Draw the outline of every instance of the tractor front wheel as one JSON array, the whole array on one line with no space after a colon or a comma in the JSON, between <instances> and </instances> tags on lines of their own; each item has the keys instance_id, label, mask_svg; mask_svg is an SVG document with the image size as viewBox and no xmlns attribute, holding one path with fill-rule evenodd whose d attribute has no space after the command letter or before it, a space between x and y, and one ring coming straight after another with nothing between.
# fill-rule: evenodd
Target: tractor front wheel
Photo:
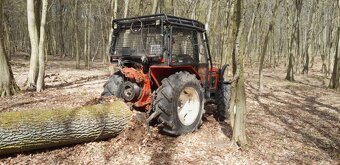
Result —
<instances>
[{"instance_id":1,"label":"tractor front wheel","mask_svg":"<svg viewBox=\"0 0 340 165\"><path fill-rule=\"evenodd\" d=\"M217 114L215 114L218 119L222 121L223 120L227 119L227 117L229 109L230 96L231 84L230 84L226 82L220 82L217 94L216 102L217 104Z\"/></svg>"},{"instance_id":2,"label":"tractor front wheel","mask_svg":"<svg viewBox=\"0 0 340 165\"><path fill-rule=\"evenodd\" d=\"M115 72L104 85L104 90L101 95L102 96L112 96L120 97L121 86L124 80L122 76L121 75L120 71L116 72Z\"/></svg>"},{"instance_id":3,"label":"tractor front wheel","mask_svg":"<svg viewBox=\"0 0 340 165\"><path fill-rule=\"evenodd\" d=\"M203 94L203 89L199 81L196 76L187 72L179 72L162 80L162 84L156 92L156 97L153 103L155 113L159 113L158 119L158 123L161 125L160 130L162 132L170 135L177 136L195 131L199 127L202 122L202 114L204 113L203 106L204 99Z\"/></svg>"}]
</instances>

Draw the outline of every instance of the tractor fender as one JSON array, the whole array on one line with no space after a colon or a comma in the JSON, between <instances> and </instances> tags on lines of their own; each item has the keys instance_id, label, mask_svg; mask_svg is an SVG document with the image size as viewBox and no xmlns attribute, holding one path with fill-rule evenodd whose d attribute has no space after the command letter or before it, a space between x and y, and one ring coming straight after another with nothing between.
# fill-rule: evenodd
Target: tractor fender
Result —
<instances>
[{"instance_id":1,"label":"tractor fender","mask_svg":"<svg viewBox=\"0 0 340 165\"><path fill-rule=\"evenodd\" d=\"M197 72L194 68L195 67L189 66L151 66L150 69L150 73L153 80L156 84L158 87L162 85L161 81L165 78L169 77L169 76L181 71L185 71L191 74L194 74L198 80L201 80L201 78Z\"/></svg>"},{"instance_id":2,"label":"tractor fender","mask_svg":"<svg viewBox=\"0 0 340 165\"><path fill-rule=\"evenodd\" d=\"M223 74L224 76L225 71L229 65L228 64L224 64L220 70L219 73L219 82L225 83L229 83L227 82L225 82L224 79Z\"/></svg>"}]
</instances>

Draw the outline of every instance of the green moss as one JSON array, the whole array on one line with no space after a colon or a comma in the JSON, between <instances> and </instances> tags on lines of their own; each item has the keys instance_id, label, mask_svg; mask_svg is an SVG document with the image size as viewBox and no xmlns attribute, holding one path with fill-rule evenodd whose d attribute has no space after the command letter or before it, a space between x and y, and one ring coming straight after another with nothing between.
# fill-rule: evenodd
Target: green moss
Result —
<instances>
[{"instance_id":1,"label":"green moss","mask_svg":"<svg viewBox=\"0 0 340 165\"><path fill-rule=\"evenodd\" d=\"M0 113L0 127L7 128L14 127L20 125L28 125L33 124L38 125L44 125L51 121L58 122L62 122L68 120L74 120L82 118L85 116L90 118L93 117L100 117L105 116L109 114L113 114L116 116L129 116L133 114L124 103L120 101L116 101L110 104L100 104L73 109L64 108L53 110L36 109L32 109L28 111L12 112L8 112Z\"/></svg>"}]
</instances>

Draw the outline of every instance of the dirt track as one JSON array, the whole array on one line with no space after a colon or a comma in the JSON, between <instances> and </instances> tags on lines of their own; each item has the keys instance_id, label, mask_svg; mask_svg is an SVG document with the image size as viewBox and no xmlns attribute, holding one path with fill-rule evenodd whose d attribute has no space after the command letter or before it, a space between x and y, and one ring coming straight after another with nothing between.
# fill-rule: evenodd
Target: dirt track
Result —
<instances>
[{"instance_id":1,"label":"dirt track","mask_svg":"<svg viewBox=\"0 0 340 165\"><path fill-rule=\"evenodd\" d=\"M246 79L247 105L248 112L247 121L247 132L250 142L249 146L241 150L230 143L231 131L227 123L219 123L211 116L206 117L203 126L197 131L191 134L175 138L160 135L154 127L152 131L152 135L148 135L143 123L136 120L132 121L129 127L117 137L106 141L94 142L61 148L19 154L1 158L0 164L271 164L275 163L316 164L337 164L339 160L340 132L340 93L324 88L320 76L304 76L300 75L296 77L297 82L290 82L284 81L284 69L272 73L265 69L264 90L261 94L257 90L257 75L248 70ZM0 112L27 110L33 108L46 108L75 107L83 105L99 96L103 85L110 74L103 64L96 62L96 68L89 70L75 70L72 62L56 61L48 64L46 82L48 89L41 93L28 92L10 98L0 99ZM25 80L28 68L27 62L19 61L14 64L13 68L17 82L22 86ZM312 70L309 75L319 75L316 71Z\"/></svg>"}]
</instances>

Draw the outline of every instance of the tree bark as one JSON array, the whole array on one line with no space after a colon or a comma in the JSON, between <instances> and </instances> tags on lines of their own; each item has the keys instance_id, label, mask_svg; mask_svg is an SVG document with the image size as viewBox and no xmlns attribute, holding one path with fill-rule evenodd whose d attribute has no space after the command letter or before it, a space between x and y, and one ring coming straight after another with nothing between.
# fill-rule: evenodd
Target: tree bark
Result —
<instances>
[{"instance_id":1,"label":"tree bark","mask_svg":"<svg viewBox=\"0 0 340 165\"><path fill-rule=\"evenodd\" d=\"M288 53L289 59L286 77L285 79L289 81L295 81L294 76L294 68L295 58L299 52L299 42L298 35L300 34L299 31L299 23L301 10L303 1L299 0L298 0L296 1L295 2L295 7L294 11L293 18L290 17L288 7L287 8L287 26L289 26L288 24L289 20L292 20L292 26L288 32ZM294 40L295 42L295 43L297 51L295 51L295 56L293 52Z\"/></svg>"},{"instance_id":2,"label":"tree bark","mask_svg":"<svg viewBox=\"0 0 340 165\"><path fill-rule=\"evenodd\" d=\"M87 46L87 68L89 71L90 67L90 63L91 51L91 28L92 30L91 25L91 19L90 19L92 16L92 4L89 4L89 10L87 20L87 41L84 41L88 43Z\"/></svg>"},{"instance_id":3,"label":"tree bark","mask_svg":"<svg viewBox=\"0 0 340 165\"><path fill-rule=\"evenodd\" d=\"M272 32L275 25L276 13L278 6L278 0L276 0L275 3L274 10L273 8L273 13L268 29L265 37L264 42L262 46L260 61L259 70L259 91L261 91L263 87L263 82L262 84L263 78L263 74L262 69L263 71L263 66L265 55L266 54L269 40L269 34Z\"/></svg>"},{"instance_id":4,"label":"tree bark","mask_svg":"<svg viewBox=\"0 0 340 165\"><path fill-rule=\"evenodd\" d=\"M109 61L110 59L110 52L109 54L110 50L109 52L111 46L113 31L112 27L110 25L110 31L109 33L107 46L106 51L107 53L106 54ZM118 0L114 0L113 15L111 18L113 21L113 19L117 19L118 2Z\"/></svg>"},{"instance_id":5,"label":"tree bark","mask_svg":"<svg viewBox=\"0 0 340 165\"><path fill-rule=\"evenodd\" d=\"M129 0L124 0L125 4L124 11L124 17L125 19L128 15L129 9L128 11L129 7Z\"/></svg>"},{"instance_id":6,"label":"tree bark","mask_svg":"<svg viewBox=\"0 0 340 165\"><path fill-rule=\"evenodd\" d=\"M191 19L196 19L196 11L197 5L199 2L199 0L195 0L194 5L194 7L191 14Z\"/></svg>"},{"instance_id":7,"label":"tree bark","mask_svg":"<svg viewBox=\"0 0 340 165\"><path fill-rule=\"evenodd\" d=\"M175 10L175 4L174 0L171 0L171 4L172 14L174 17L176 15Z\"/></svg>"},{"instance_id":8,"label":"tree bark","mask_svg":"<svg viewBox=\"0 0 340 165\"><path fill-rule=\"evenodd\" d=\"M231 103L230 110L231 125L233 130L232 141L240 146L244 146L247 144L247 140L245 127L246 115L246 101L244 81L244 57L245 39L242 34L244 26L244 16L242 16L242 11L243 0L237 0L235 6L234 22L235 20L234 27L237 32L236 35L237 35L234 46L233 57L233 73L234 73Z\"/></svg>"},{"instance_id":9,"label":"tree bark","mask_svg":"<svg viewBox=\"0 0 340 165\"><path fill-rule=\"evenodd\" d=\"M78 21L78 0L75 0L75 13L74 11L75 22L74 20L75 26L74 24L75 28L75 41L76 57L76 69L80 69L80 56L79 39L78 32L79 34Z\"/></svg>"},{"instance_id":10,"label":"tree bark","mask_svg":"<svg viewBox=\"0 0 340 165\"><path fill-rule=\"evenodd\" d=\"M30 38L31 48L30 65L28 77L28 84L27 82L28 88L34 88L36 85L36 81L38 77L39 63L38 56L39 52L38 48L39 43L38 38L38 31L36 21L37 20L35 11L34 0L27 0L27 9L28 29Z\"/></svg>"},{"instance_id":11,"label":"tree bark","mask_svg":"<svg viewBox=\"0 0 340 165\"><path fill-rule=\"evenodd\" d=\"M340 43L340 14L338 14L337 20L338 18L338 23L336 39L335 53L334 60L333 70L329 86L330 88L340 90L340 57L339 53ZM338 2L337 9L340 10L340 0Z\"/></svg>"},{"instance_id":12,"label":"tree bark","mask_svg":"<svg viewBox=\"0 0 340 165\"><path fill-rule=\"evenodd\" d=\"M4 50L3 41L3 37L0 35L0 79L0 97L10 96L13 95L19 91L21 91L20 90L15 81L13 75L10 64L8 60L7 56ZM3 0L0 0L0 34L3 32L3 13L2 9L3 5Z\"/></svg>"},{"instance_id":13,"label":"tree bark","mask_svg":"<svg viewBox=\"0 0 340 165\"><path fill-rule=\"evenodd\" d=\"M118 0L114 0L114 6L115 4L113 14L114 19L117 19L118 17L118 13L117 15L118 11Z\"/></svg>"},{"instance_id":14,"label":"tree bark","mask_svg":"<svg viewBox=\"0 0 340 165\"><path fill-rule=\"evenodd\" d=\"M58 2L59 6L60 6L58 10L59 18L58 27L59 25L58 33L59 31L59 45L60 47L58 48L60 52L59 51L60 55L60 56L64 58L65 56L65 51L64 34L64 21L63 23L64 19L63 14L64 7L63 0L58 0Z\"/></svg>"},{"instance_id":15,"label":"tree bark","mask_svg":"<svg viewBox=\"0 0 340 165\"><path fill-rule=\"evenodd\" d=\"M207 33L209 33L209 25L211 17L212 7L213 1L212 0L210 1L209 2L208 14L207 14L205 26Z\"/></svg>"},{"instance_id":16,"label":"tree bark","mask_svg":"<svg viewBox=\"0 0 340 165\"><path fill-rule=\"evenodd\" d=\"M152 14L156 14L159 7L159 0L153 0L153 3Z\"/></svg>"},{"instance_id":17,"label":"tree bark","mask_svg":"<svg viewBox=\"0 0 340 165\"><path fill-rule=\"evenodd\" d=\"M314 24L313 20L315 19L314 17L315 13L315 9L318 3L318 1L314 2L314 0L311 1L312 5L309 15L307 27L309 27L307 31L306 37L305 50L305 61L304 66L302 72L304 74L308 74L309 70L310 55L309 50L312 44L312 32L314 29Z\"/></svg>"},{"instance_id":18,"label":"tree bark","mask_svg":"<svg viewBox=\"0 0 340 165\"><path fill-rule=\"evenodd\" d=\"M246 44L247 42L245 49L245 54L247 54L247 58L250 58L250 52L248 52L250 40L253 32L255 22L257 15L258 10L260 6L260 1L258 1L256 9L257 10L253 12L251 25L247 36L247 40Z\"/></svg>"},{"instance_id":19,"label":"tree bark","mask_svg":"<svg viewBox=\"0 0 340 165\"><path fill-rule=\"evenodd\" d=\"M224 27L224 38L229 38L230 34L231 36L232 30L234 28L229 28L232 23L229 23L232 21L229 21L230 18L233 13L233 6L230 1L228 3L227 1L226 12L224 19L226 20ZM228 42L225 42L227 43L223 45L224 47L223 55L221 55L221 64L225 64L228 63L230 58L232 54L232 51L229 51L233 49L231 46L233 44L228 44ZM234 39L231 40L234 41ZM224 55L224 59L223 57Z\"/></svg>"},{"instance_id":20,"label":"tree bark","mask_svg":"<svg viewBox=\"0 0 340 165\"><path fill-rule=\"evenodd\" d=\"M333 89L340 89L340 61L339 53L340 37L340 25L337 29L336 46L336 52L334 57L334 61L333 70L330 82L329 87Z\"/></svg>"},{"instance_id":21,"label":"tree bark","mask_svg":"<svg viewBox=\"0 0 340 165\"><path fill-rule=\"evenodd\" d=\"M294 76L293 64L294 56L292 52L290 52L289 55L289 59L287 71L286 77L285 79L289 81L295 81Z\"/></svg>"},{"instance_id":22,"label":"tree bark","mask_svg":"<svg viewBox=\"0 0 340 165\"><path fill-rule=\"evenodd\" d=\"M88 9L88 5L86 5L85 13L86 13L84 24L84 54L83 52L84 56L84 59L85 67L89 66L89 58L88 60L89 55L87 54L89 54L88 50L90 50L86 47L90 46L88 44L88 32L89 24L88 26L89 22L88 24L89 20Z\"/></svg>"},{"instance_id":23,"label":"tree bark","mask_svg":"<svg viewBox=\"0 0 340 165\"><path fill-rule=\"evenodd\" d=\"M44 57L45 57L44 51L45 39L45 27L47 14L47 10L48 0L42 0L42 10L40 27L40 31L39 50L39 70L37 82L37 92L41 92L44 88L45 66L45 61Z\"/></svg>"},{"instance_id":24,"label":"tree bark","mask_svg":"<svg viewBox=\"0 0 340 165\"><path fill-rule=\"evenodd\" d=\"M131 117L132 113L126 104L120 101L115 101L110 104L100 104L71 110L67 109L51 110L36 110L16 112L6 112L0 114L0 154L7 154L52 147L79 143L105 139L110 138L115 136L124 129Z\"/></svg>"}]
</instances>

